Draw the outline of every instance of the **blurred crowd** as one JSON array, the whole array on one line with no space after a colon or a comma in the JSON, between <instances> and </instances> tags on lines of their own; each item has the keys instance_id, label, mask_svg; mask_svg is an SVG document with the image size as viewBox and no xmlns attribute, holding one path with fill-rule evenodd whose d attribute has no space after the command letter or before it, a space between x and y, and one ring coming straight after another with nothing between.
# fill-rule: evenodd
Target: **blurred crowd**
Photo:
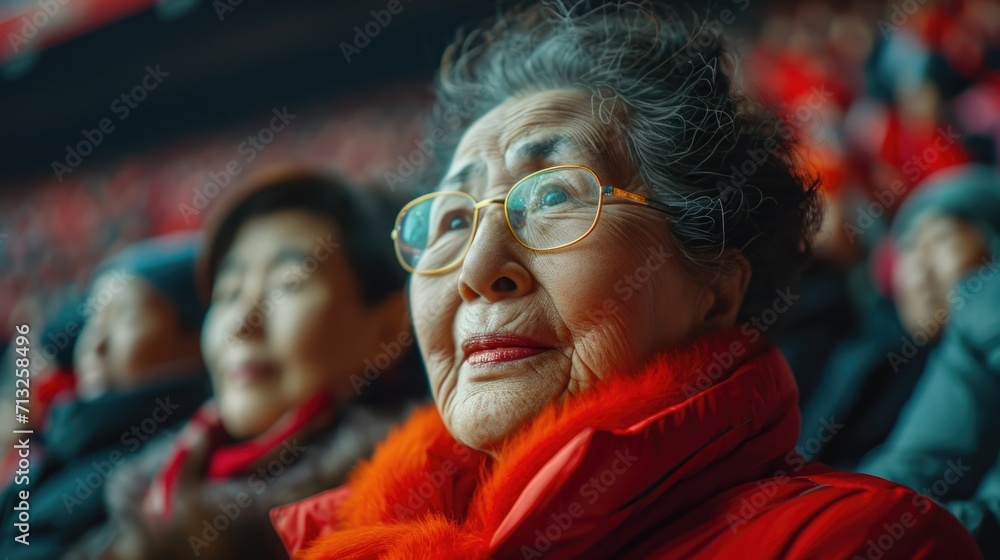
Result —
<instances>
[{"instance_id":1,"label":"blurred crowd","mask_svg":"<svg viewBox=\"0 0 1000 560\"><path fill-rule=\"evenodd\" d=\"M263 471L260 480L269 497L252 508L286 503L341 483L347 470L329 449L364 458L411 402L427 399L423 383L396 380L391 373L415 358L405 324L407 311L391 301L405 281L385 271L397 266L392 254L347 262L363 281L353 288L359 317L378 316L386 325L358 321L352 340L367 355L384 357L361 376L344 376L343 394L372 396L343 422L358 429L348 436L315 419L329 403L323 400L271 410L213 376L212 340L198 328L224 305L233 266L256 271L255 251L293 251L320 259L312 241L330 233L308 219L309 212L330 218L339 236L381 236L387 240L392 218L406 196L384 178L422 135L420 115L429 102L422 86L413 84L337 101L321 120L294 121L251 161L237 148L244 137L267 125L270 115L253 115L233 130L173 142L155 153L130 156L104 168L77 171L60 183L53 178L22 191L0 190L0 351L3 355L0 419L2 437L10 438L18 325L30 325L33 354L32 428L47 439L36 457L38 483L58 489L32 503L35 528L52 530L51 551L108 547L122 558L169 543L173 533L126 527L136 500L127 486L105 507L85 477L117 450L123 462L142 446L161 447L127 471L132 479L146 481L145 509L199 508L183 499L186 457L208 454L211 476L224 481L249 461L280 452L269 445L311 425L329 440L319 455L297 463L302 473L273 486ZM1000 558L1000 282L992 282L1000 266L1000 3L995 0L898 0L877 5L807 3L773 11L753 29L732 27L745 92L776 108L801 146L801 162L819 179L827 207L813 259L788 295L781 327L767 333L784 354L797 378L802 419L799 453L844 470L871 473L904 484L943 504L974 534L986 557ZM308 169L339 174L377 194L373 207L356 211L374 216L363 226L335 212L345 186ZM248 528L245 543L224 549L198 526L172 529L200 536L209 552L235 553L260 544ZM128 432L150 413L149 403L182 393L154 426ZM387 329L404 330L396 351L367 348ZM0 473L8 483L16 474L18 457L5 439ZM299 350L317 363L344 350L314 342ZM242 166L215 195L206 190L234 159ZM329 308L321 293L288 321L313 320L307 307ZM228 389L236 394L207 409L201 402ZM358 390L377 381L393 389L377 395ZM254 336L249 323L219 337ZM755 172L752 168L725 170L736 181ZM193 234L201 231L209 252L199 255ZM241 375L266 376L265 366L251 365ZM107 352L108 339L126 347L118 357ZM191 304L212 292L211 311ZM293 194L305 183L327 195ZM258 172L278 164L288 169L262 178ZM328 334L336 325L309 322L309 327ZM65 510L86 511L66 523ZM317 366L303 362L303 380ZM117 321L130 332L111 333ZM271 249L274 239L294 240ZM4 544L14 527L4 524ZM237 492L229 500L244 509Z\"/></svg>"},{"instance_id":2,"label":"blurred crowd","mask_svg":"<svg viewBox=\"0 0 1000 560\"><path fill-rule=\"evenodd\" d=\"M9 339L17 323L41 324L59 307L61 298L81 292L99 260L132 242L154 236L199 229L205 215L229 186L246 180L254 171L278 163L296 163L316 168L335 169L362 182L382 182L385 170L397 170L399 154L409 151L421 132L419 114L429 100L423 89L415 84L398 85L363 96L347 96L319 109L310 106L310 120L291 118L287 128L268 137L269 142L252 145L246 140L268 127L272 111L250 116L232 128L174 140L149 153L132 154L115 161L65 175L60 182L51 174L21 189L0 190L0 266L5 272L0 278L0 338ZM240 167L236 174L226 172L227 164L235 161ZM284 107L294 116L299 107Z\"/></svg>"}]
</instances>

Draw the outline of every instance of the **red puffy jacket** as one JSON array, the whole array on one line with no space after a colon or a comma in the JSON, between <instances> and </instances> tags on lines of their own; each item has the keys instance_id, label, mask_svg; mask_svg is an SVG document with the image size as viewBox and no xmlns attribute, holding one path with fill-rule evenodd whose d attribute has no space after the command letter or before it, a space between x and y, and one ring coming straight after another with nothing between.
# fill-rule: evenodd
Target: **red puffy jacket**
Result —
<instances>
[{"instance_id":1,"label":"red puffy jacket","mask_svg":"<svg viewBox=\"0 0 1000 560\"><path fill-rule=\"evenodd\" d=\"M298 558L740 558L927 558L981 558L972 537L949 513L911 490L874 477L837 471L806 460L794 449L800 430L796 384L779 351L733 333L703 338L684 349L666 353L634 375L618 375L584 393L552 405L511 438L491 457L454 441L434 408L423 409L387 438L370 461L359 466L346 486L272 511L274 525L291 552ZM817 445L837 435L832 418L829 429L816 435Z\"/></svg>"}]
</instances>

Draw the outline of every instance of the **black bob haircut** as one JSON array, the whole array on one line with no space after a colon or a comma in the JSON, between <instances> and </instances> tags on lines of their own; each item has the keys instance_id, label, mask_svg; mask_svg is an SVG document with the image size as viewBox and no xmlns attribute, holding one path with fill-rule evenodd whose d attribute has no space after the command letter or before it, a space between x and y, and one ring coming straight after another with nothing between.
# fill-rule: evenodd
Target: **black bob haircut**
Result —
<instances>
[{"instance_id":1,"label":"black bob haircut","mask_svg":"<svg viewBox=\"0 0 1000 560\"><path fill-rule=\"evenodd\" d=\"M279 169L257 176L214 213L216 219L207 223L204 249L199 264L199 288L204 298L209 299L213 283L222 261L241 227L252 218L285 210L301 210L330 220L340 233L340 246L357 279L361 297L366 304L374 304L404 287L407 275L396 261L390 238L392 217L396 204L386 195L363 192L337 177L306 169Z\"/></svg>"}]
</instances>

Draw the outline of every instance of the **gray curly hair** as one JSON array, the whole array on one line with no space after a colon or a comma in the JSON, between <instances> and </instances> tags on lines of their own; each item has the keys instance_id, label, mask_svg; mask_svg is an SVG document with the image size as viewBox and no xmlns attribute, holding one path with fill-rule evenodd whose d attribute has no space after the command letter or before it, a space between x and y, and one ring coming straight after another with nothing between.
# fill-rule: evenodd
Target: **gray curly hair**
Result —
<instances>
[{"instance_id":1,"label":"gray curly hair","mask_svg":"<svg viewBox=\"0 0 1000 560\"><path fill-rule=\"evenodd\" d=\"M815 180L805 179L796 163L794 137L774 114L736 92L732 76L733 63L719 27L693 15L686 22L675 9L660 2L614 3L593 7L590 2L552 1L510 9L490 22L458 36L444 54L437 81L437 98L432 118L437 130L449 131L424 182L437 184L462 134L471 123L509 98L552 89L578 89L591 93L594 117L615 128L626 145L634 177L617 177L627 181L638 178L655 198L667 204L673 241L689 270L696 274L715 273L732 264L733 248L748 259L753 273L740 313L742 320L756 315L771 305L776 289L791 285L809 255L822 212Z\"/></svg>"}]
</instances>

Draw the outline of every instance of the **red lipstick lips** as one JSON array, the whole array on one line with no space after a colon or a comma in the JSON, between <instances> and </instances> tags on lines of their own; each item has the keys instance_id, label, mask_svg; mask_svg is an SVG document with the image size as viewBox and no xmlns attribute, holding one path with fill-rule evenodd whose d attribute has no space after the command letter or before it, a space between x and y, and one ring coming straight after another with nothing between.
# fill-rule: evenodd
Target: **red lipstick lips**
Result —
<instances>
[{"instance_id":1,"label":"red lipstick lips","mask_svg":"<svg viewBox=\"0 0 1000 560\"><path fill-rule=\"evenodd\" d=\"M527 358L541 353L552 348L530 338L514 335L477 335L466 339L462 346L466 362L474 365L492 363L508 362Z\"/></svg>"},{"instance_id":2,"label":"red lipstick lips","mask_svg":"<svg viewBox=\"0 0 1000 560\"><path fill-rule=\"evenodd\" d=\"M272 364L261 362L246 362L235 367L230 373L229 378L238 383L252 383L268 377L274 373L275 369Z\"/></svg>"}]
</instances>

